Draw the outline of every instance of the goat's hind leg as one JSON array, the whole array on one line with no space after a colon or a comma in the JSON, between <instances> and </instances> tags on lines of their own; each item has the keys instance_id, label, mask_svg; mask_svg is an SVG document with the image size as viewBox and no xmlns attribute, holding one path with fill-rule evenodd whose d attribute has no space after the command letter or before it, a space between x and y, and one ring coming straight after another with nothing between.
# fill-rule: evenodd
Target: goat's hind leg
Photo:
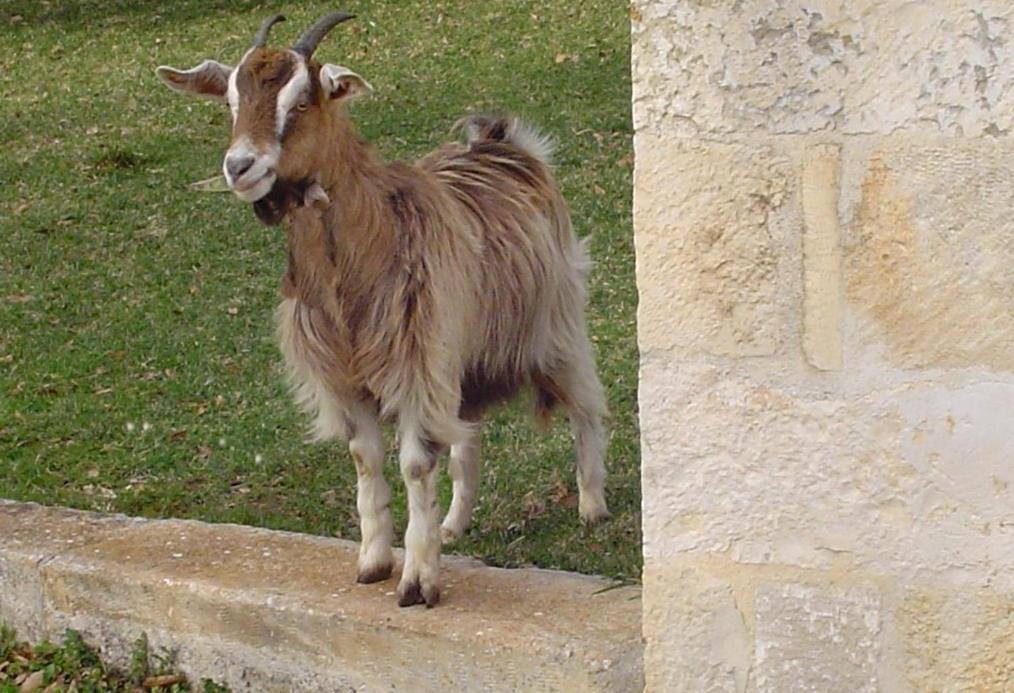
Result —
<instances>
[{"instance_id":1,"label":"goat's hind leg","mask_svg":"<svg viewBox=\"0 0 1014 693\"><path fill-rule=\"evenodd\" d=\"M601 415L578 411L570 415L571 426L575 442L577 478L579 494L579 515L584 522L591 524L610 517L604 494L604 486L606 475L604 461L606 449L605 434Z\"/></svg>"},{"instance_id":2,"label":"goat's hind leg","mask_svg":"<svg viewBox=\"0 0 1014 693\"><path fill-rule=\"evenodd\" d=\"M577 480L579 493L579 515L583 521L590 524L609 517L609 513L604 495L606 438L603 422L607 409L604 392L596 373L590 344L585 337L577 344L568 358L562 359L557 369L550 373L541 374L535 379L537 387L545 391L548 396L560 402L567 411L575 443Z\"/></svg>"},{"instance_id":3,"label":"goat's hind leg","mask_svg":"<svg viewBox=\"0 0 1014 693\"><path fill-rule=\"evenodd\" d=\"M371 583L387 579L393 571L394 561L391 546L393 535L393 527L390 510L391 493L383 475L383 464L385 456L384 439L376 415L362 404L352 407L349 415L351 432L349 450L355 464L357 473L357 509L359 514L362 535L358 560L358 583Z\"/></svg>"},{"instance_id":4,"label":"goat's hind leg","mask_svg":"<svg viewBox=\"0 0 1014 693\"><path fill-rule=\"evenodd\" d=\"M480 477L479 455L480 451L481 432L478 427L465 442L451 446L448 465L449 473L453 481L453 492L451 505L441 527L441 535L443 543L450 543L462 536L471 524L472 514L477 495Z\"/></svg>"}]
</instances>

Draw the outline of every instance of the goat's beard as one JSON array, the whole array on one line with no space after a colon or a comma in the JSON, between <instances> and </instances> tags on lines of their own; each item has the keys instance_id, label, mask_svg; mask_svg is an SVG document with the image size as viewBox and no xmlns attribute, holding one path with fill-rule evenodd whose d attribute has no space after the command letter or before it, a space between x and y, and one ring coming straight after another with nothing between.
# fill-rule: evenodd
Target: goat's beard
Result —
<instances>
[{"instance_id":1,"label":"goat's beard","mask_svg":"<svg viewBox=\"0 0 1014 693\"><path fill-rule=\"evenodd\" d=\"M277 179L269 192L253 203L253 209L259 221L266 225L271 226L280 224L293 206L297 206L303 203L304 196L310 184L306 181L293 181Z\"/></svg>"}]
</instances>

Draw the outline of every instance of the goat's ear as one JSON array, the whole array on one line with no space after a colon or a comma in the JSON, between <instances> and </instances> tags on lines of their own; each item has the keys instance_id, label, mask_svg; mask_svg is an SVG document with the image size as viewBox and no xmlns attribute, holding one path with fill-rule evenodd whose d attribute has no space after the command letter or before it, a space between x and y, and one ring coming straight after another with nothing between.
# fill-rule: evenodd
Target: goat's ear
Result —
<instances>
[{"instance_id":1,"label":"goat's ear","mask_svg":"<svg viewBox=\"0 0 1014 693\"><path fill-rule=\"evenodd\" d=\"M229 76L234 68L212 60L206 60L197 66L184 72L168 66L161 66L156 69L157 76L168 86L176 91L197 96L218 102L225 103Z\"/></svg>"},{"instance_id":2,"label":"goat's ear","mask_svg":"<svg viewBox=\"0 0 1014 693\"><path fill-rule=\"evenodd\" d=\"M326 64L321 67L319 75L322 88L324 92L332 100L348 99L372 93L373 89L371 85L360 76L347 68L339 65Z\"/></svg>"}]
</instances>

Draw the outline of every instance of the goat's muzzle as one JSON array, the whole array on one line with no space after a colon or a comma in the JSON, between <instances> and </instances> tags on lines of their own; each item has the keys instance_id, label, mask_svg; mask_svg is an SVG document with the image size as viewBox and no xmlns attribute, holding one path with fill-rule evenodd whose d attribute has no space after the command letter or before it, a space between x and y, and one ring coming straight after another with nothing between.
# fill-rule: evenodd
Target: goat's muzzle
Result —
<instances>
[{"instance_id":1,"label":"goat's muzzle","mask_svg":"<svg viewBox=\"0 0 1014 693\"><path fill-rule=\"evenodd\" d=\"M230 188L242 201L255 202L269 193L274 186L277 177L276 170L278 159L277 148L270 148L266 151L262 151L252 145L247 137L242 137L233 144L227 152L223 162L223 173Z\"/></svg>"},{"instance_id":2,"label":"goat's muzzle","mask_svg":"<svg viewBox=\"0 0 1014 693\"><path fill-rule=\"evenodd\" d=\"M242 176L230 183L233 192L242 200L248 202L255 202L261 199L269 193L275 185L276 179L276 175L273 169L268 169L260 173L256 173L252 175Z\"/></svg>"}]
</instances>

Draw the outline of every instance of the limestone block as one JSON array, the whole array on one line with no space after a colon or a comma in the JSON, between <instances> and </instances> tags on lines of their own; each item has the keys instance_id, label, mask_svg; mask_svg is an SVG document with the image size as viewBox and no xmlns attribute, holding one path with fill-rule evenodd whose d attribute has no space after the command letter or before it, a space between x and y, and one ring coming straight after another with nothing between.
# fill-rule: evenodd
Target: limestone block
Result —
<instances>
[{"instance_id":1,"label":"limestone block","mask_svg":"<svg viewBox=\"0 0 1014 693\"><path fill-rule=\"evenodd\" d=\"M1014 682L1014 595L978 594L976 616L970 640L965 643L966 658L959 665L959 674L957 679L965 690L1002 690L1011 687Z\"/></svg>"},{"instance_id":2,"label":"limestone block","mask_svg":"<svg viewBox=\"0 0 1014 693\"><path fill-rule=\"evenodd\" d=\"M770 148L706 143L694 144L662 139L643 133L636 138L635 207L637 277L640 294L638 321L640 350L735 356L774 355L784 339L783 307L789 298L782 285L798 280L798 271L784 250L786 232L783 227L791 220L789 198L795 185L791 159Z\"/></svg>"},{"instance_id":3,"label":"limestone block","mask_svg":"<svg viewBox=\"0 0 1014 693\"><path fill-rule=\"evenodd\" d=\"M17 628L20 637L36 640L44 636L45 595L39 567L63 552L86 546L130 528L137 523L125 516L83 514L59 508L51 508L10 502L0 499L0 609L0 621Z\"/></svg>"},{"instance_id":4,"label":"limestone block","mask_svg":"<svg viewBox=\"0 0 1014 693\"><path fill-rule=\"evenodd\" d=\"M803 348L810 365L822 370L839 370L842 364L842 300L841 243L838 216L840 147L832 144L823 144L808 148L804 155L801 176L801 195L804 220L803 255L804 294Z\"/></svg>"},{"instance_id":5,"label":"limestone block","mask_svg":"<svg viewBox=\"0 0 1014 693\"><path fill-rule=\"evenodd\" d=\"M759 589L756 598L756 688L759 693L791 691L819 691L823 693L875 693L878 689L877 665L880 654L880 598L875 590L847 589L789 583L769 585Z\"/></svg>"},{"instance_id":6,"label":"limestone block","mask_svg":"<svg viewBox=\"0 0 1014 693\"><path fill-rule=\"evenodd\" d=\"M1009 419L1014 408L1014 382L971 381L950 385L927 381L882 380L880 389L824 393L756 380L733 365L674 365L661 358L642 359L640 402L642 429L644 551L647 560L687 554L723 554L742 564L773 564L826 571L838 575L869 573L976 587L1014 589L1014 452Z\"/></svg>"},{"instance_id":7,"label":"limestone block","mask_svg":"<svg viewBox=\"0 0 1014 693\"><path fill-rule=\"evenodd\" d=\"M702 690L738 693L746 690L751 662L752 640L735 594L730 584L702 569L672 561L647 561L644 571L644 609L646 691L681 691Z\"/></svg>"},{"instance_id":8,"label":"limestone block","mask_svg":"<svg viewBox=\"0 0 1014 693\"><path fill-rule=\"evenodd\" d=\"M720 1L635 0L633 14L634 127L683 136L738 132L799 133L834 130L846 133L893 133L901 129L969 136L1006 133L1014 124L1014 83L1010 38L1014 7L1007 0L895 2L876 0L770 0Z\"/></svg>"},{"instance_id":9,"label":"limestone block","mask_svg":"<svg viewBox=\"0 0 1014 693\"><path fill-rule=\"evenodd\" d=\"M447 556L442 559L442 601L437 609L400 609L393 600L394 579L364 586L355 584L357 546L350 542L230 525L212 525L189 521L144 521L0 501L0 616L31 637L59 637L64 628L76 628L124 665L132 640L145 631L153 644L179 650L179 667L193 678L211 677L237 690L291 691L296 690L586 690L633 691L643 689L639 589L629 586L611 590L603 579L544 570L505 570L486 567L476 560ZM33 592L14 591L7 565L19 568L15 580L30 579ZM30 597L30 609L19 606Z\"/></svg>"},{"instance_id":10,"label":"limestone block","mask_svg":"<svg viewBox=\"0 0 1014 693\"><path fill-rule=\"evenodd\" d=\"M905 369L984 366L999 371L1014 372L1014 189L1014 142L966 142L929 146L885 146L874 152L868 162L849 230L846 252L847 296L855 310L854 351L885 346L884 356L894 365Z\"/></svg>"},{"instance_id":11,"label":"limestone block","mask_svg":"<svg viewBox=\"0 0 1014 693\"><path fill-rule=\"evenodd\" d=\"M896 610L904 651L904 676L913 690L931 692L955 690L970 691L1007 691L1014 680L1014 594L1000 594L985 592L959 593L943 590L909 589Z\"/></svg>"}]
</instances>

